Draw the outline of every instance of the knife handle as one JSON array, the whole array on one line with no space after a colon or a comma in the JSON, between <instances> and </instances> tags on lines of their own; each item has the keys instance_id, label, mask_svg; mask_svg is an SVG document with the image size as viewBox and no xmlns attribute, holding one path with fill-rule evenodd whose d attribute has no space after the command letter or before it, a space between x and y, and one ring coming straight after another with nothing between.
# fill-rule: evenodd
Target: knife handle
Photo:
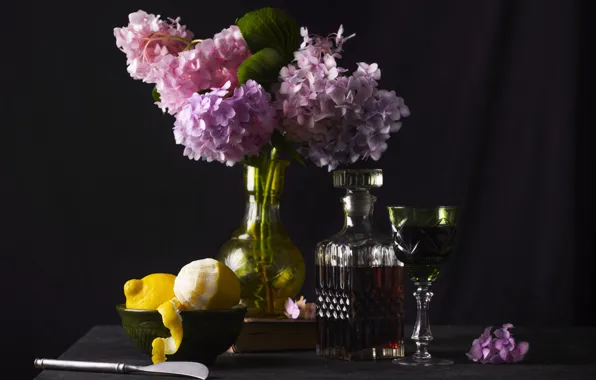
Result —
<instances>
[{"instance_id":1,"label":"knife handle","mask_svg":"<svg viewBox=\"0 0 596 380\"><path fill-rule=\"evenodd\" d=\"M41 369L61 370L74 371L97 372L119 373L121 374L130 372L130 366L123 363L113 363L97 362L77 361L65 360L47 359L43 358L41 359L35 359L34 366Z\"/></svg>"}]
</instances>

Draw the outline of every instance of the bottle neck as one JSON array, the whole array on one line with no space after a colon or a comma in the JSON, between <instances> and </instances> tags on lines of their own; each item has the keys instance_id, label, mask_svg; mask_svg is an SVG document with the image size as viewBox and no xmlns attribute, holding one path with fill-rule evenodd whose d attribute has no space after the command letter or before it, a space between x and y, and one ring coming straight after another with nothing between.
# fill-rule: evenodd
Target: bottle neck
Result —
<instances>
[{"instance_id":1,"label":"bottle neck","mask_svg":"<svg viewBox=\"0 0 596 380\"><path fill-rule=\"evenodd\" d=\"M345 233L372 233L373 229L372 216L373 216L375 197L368 192L368 190L357 190L359 191L348 190L346 195L343 199L345 217L344 226L342 232Z\"/></svg>"},{"instance_id":2,"label":"bottle neck","mask_svg":"<svg viewBox=\"0 0 596 380\"><path fill-rule=\"evenodd\" d=\"M254 195L248 195L247 197L245 209L244 220L248 226L257 224L257 225L264 221L273 225L281 224L279 200L273 201L267 201L262 197L257 197Z\"/></svg>"}]
</instances>

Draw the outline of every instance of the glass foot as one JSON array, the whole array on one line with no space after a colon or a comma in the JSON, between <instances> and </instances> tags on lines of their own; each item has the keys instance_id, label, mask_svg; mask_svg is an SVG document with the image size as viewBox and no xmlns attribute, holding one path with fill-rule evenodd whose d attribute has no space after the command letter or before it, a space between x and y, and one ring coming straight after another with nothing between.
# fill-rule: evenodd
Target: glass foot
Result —
<instances>
[{"instance_id":1,"label":"glass foot","mask_svg":"<svg viewBox=\"0 0 596 380\"><path fill-rule=\"evenodd\" d=\"M453 360L431 357L427 359L423 359L417 358L413 356L403 357L405 358L394 359L392 362L395 364L409 366L425 366L423 367L432 366L445 366L454 364Z\"/></svg>"}]
</instances>

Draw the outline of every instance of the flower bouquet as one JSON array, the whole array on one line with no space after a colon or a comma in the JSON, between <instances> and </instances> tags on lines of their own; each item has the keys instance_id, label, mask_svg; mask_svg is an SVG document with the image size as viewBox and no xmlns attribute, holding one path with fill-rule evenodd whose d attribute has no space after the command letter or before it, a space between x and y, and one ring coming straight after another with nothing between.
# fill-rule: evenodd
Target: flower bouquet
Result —
<instances>
[{"instance_id":1,"label":"flower bouquet","mask_svg":"<svg viewBox=\"0 0 596 380\"><path fill-rule=\"evenodd\" d=\"M173 131L175 142L184 147L184 155L193 160L216 161L231 166L244 163L246 191L253 197L252 218L247 217L243 226L235 235L237 252L239 240L251 241L250 246L241 247L242 256L230 257L230 246L223 258L243 282L243 298L257 308L270 312L283 313L285 300L296 296L304 279L304 265L300 254L286 236L283 228L276 227L276 206L283 183L283 171L288 162L283 155L304 164L306 160L329 170L369 158L377 161L386 149L388 137L401 128L401 120L409 115L409 109L395 92L377 88L382 73L377 64L358 63L354 71L338 66L344 44L355 35L345 37L343 27L326 37L310 34L306 27L299 28L291 17L279 9L263 8L246 14L211 38L199 39L180 22L180 18L164 20L141 10L130 14L128 26L114 29L117 47L126 54L128 71L133 78L153 85L153 100L162 111L174 116Z\"/></svg>"}]
</instances>

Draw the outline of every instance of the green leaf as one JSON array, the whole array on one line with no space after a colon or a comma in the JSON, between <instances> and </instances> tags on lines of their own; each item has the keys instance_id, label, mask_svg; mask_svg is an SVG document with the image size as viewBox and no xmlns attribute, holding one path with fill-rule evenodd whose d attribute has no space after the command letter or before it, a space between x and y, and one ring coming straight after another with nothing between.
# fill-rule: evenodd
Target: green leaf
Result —
<instances>
[{"instance_id":1,"label":"green leaf","mask_svg":"<svg viewBox=\"0 0 596 380\"><path fill-rule=\"evenodd\" d=\"M239 19L236 22L250 50L253 54L265 48L273 48L283 56L288 61L292 61L294 51L298 48L300 35L298 26L294 20L282 10L268 7L247 13Z\"/></svg>"},{"instance_id":2,"label":"green leaf","mask_svg":"<svg viewBox=\"0 0 596 380\"><path fill-rule=\"evenodd\" d=\"M159 102L160 100L160 95L156 87L154 87L152 91L152 97L155 102Z\"/></svg>"},{"instance_id":3,"label":"green leaf","mask_svg":"<svg viewBox=\"0 0 596 380\"><path fill-rule=\"evenodd\" d=\"M284 66L286 62L278 52L272 48L264 48L251 56L241 64L238 70L238 78L240 83L243 84L251 79L256 81L264 87L268 84L276 82L280 69Z\"/></svg>"},{"instance_id":4,"label":"green leaf","mask_svg":"<svg viewBox=\"0 0 596 380\"><path fill-rule=\"evenodd\" d=\"M284 137L279 131L275 130L271 137L271 142L274 147L280 151L286 153L303 166L306 167L306 165L303 159L291 145L287 141Z\"/></svg>"}]
</instances>

